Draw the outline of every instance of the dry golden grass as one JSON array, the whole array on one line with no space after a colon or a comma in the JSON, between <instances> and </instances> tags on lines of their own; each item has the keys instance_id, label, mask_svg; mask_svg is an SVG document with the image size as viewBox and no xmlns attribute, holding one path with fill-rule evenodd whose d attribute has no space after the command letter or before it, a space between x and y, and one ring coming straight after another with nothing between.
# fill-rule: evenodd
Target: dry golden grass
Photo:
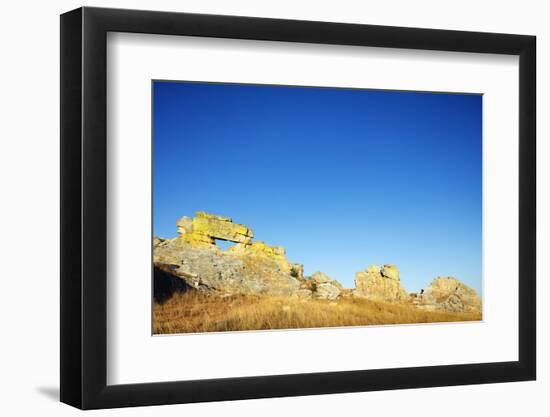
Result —
<instances>
[{"instance_id":1,"label":"dry golden grass","mask_svg":"<svg viewBox=\"0 0 550 417\"><path fill-rule=\"evenodd\" d=\"M189 292L185 294L177 294L163 304L155 303L153 307L153 333L158 334L233 331L238 330L254 330L356 326L390 324L421 323L482 320L480 313L457 313L434 311L426 311L409 304L400 304L379 302L355 298L346 298L333 301L312 299L304 300L294 298L259 296L240 296L220 297L203 295Z\"/></svg>"}]
</instances>

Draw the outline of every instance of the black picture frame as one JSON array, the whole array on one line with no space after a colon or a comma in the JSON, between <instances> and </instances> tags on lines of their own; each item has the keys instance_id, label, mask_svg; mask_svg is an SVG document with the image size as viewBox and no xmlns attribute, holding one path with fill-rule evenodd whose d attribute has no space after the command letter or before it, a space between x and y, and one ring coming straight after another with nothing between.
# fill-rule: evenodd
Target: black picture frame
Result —
<instances>
[{"instance_id":1,"label":"black picture frame","mask_svg":"<svg viewBox=\"0 0 550 417\"><path fill-rule=\"evenodd\" d=\"M82 409L89 409L306 395L532 380L536 379L536 141L536 38L532 36L380 26L242 17L95 8L84 7L61 15L61 371L61 401ZM519 361L506 362L264 376L107 386L107 304L106 266L107 222L107 180L106 41L108 32L122 32L345 45L518 55L519 62Z\"/></svg>"}]
</instances>

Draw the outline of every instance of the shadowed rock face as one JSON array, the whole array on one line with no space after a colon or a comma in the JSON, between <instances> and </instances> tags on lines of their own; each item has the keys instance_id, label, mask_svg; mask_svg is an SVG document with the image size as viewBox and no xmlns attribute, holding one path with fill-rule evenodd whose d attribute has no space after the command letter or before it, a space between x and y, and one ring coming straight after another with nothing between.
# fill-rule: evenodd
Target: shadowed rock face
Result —
<instances>
[{"instance_id":1,"label":"shadowed rock face","mask_svg":"<svg viewBox=\"0 0 550 417\"><path fill-rule=\"evenodd\" d=\"M423 292L420 298L420 305L429 310L441 310L457 312L481 311L481 301L477 294L474 290L453 277L438 277L432 281L428 287Z\"/></svg>"},{"instance_id":2,"label":"shadowed rock face","mask_svg":"<svg viewBox=\"0 0 550 417\"><path fill-rule=\"evenodd\" d=\"M356 273L355 280L355 287L354 295L375 300L392 301L403 301L408 298L408 294L401 285L399 272L396 266L392 265L385 265L381 268L373 264L364 271Z\"/></svg>"},{"instance_id":3,"label":"shadowed rock face","mask_svg":"<svg viewBox=\"0 0 550 417\"><path fill-rule=\"evenodd\" d=\"M153 293L154 301L161 303L167 300L175 293L186 293L190 288L186 281L174 274L171 265L159 264L154 267Z\"/></svg>"}]
</instances>

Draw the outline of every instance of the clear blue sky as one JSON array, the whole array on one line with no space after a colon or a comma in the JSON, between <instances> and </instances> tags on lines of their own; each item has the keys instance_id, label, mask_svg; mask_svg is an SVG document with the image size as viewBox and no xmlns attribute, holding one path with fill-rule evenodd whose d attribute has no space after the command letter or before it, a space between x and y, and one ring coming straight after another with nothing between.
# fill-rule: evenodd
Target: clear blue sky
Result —
<instances>
[{"instance_id":1,"label":"clear blue sky","mask_svg":"<svg viewBox=\"0 0 550 417\"><path fill-rule=\"evenodd\" d=\"M257 240L286 247L289 261L304 263L306 274L322 271L337 279L346 287L354 287L354 274L372 264L394 263L400 268L402 281L408 291L418 291L438 276L454 276L471 286L481 295L482 185L482 97L478 95L445 94L348 89L167 82L154 81L154 234L163 237L176 237L176 220L183 215L193 216L196 211L205 211L233 217L233 221L251 226Z\"/></svg>"}]
</instances>

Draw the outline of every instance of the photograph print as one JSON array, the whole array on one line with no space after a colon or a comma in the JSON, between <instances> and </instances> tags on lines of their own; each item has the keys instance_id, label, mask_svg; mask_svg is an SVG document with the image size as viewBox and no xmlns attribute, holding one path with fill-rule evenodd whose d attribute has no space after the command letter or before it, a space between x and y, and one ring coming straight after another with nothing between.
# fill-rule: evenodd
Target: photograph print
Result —
<instances>
[{"instance_id":1,"label":"photograph print","mask_svg":"<svg viewBox=\"0 0 550 417\"><path fill-rule=\"evenodd\" d=\"M153 207L152 334L168 334L291 329L481 321L482 313L482 95L477 94L299 86L153 80L152 87Z\"/></svg>"}]
</instances>

